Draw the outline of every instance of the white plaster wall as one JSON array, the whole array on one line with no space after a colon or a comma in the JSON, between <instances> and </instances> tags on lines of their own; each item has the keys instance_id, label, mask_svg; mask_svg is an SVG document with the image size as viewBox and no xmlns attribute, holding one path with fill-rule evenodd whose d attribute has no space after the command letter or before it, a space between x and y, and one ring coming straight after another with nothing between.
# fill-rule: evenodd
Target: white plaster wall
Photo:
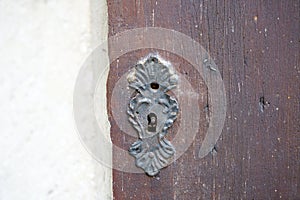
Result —
<instances>
[{"instance_id":1,"label":"white plaster wall","mask_svg":"<svg viewBox=\"0 0 300 200\"><path fill-rule=\"evenodd\" d=\"M72 107L73 88L80 65L91 50L98 43L106 39L107 31L107 15L105 0L0 0L0 90L1 94L0 105L0 199L36 200L45 199L69 199L73 200L80 199L111 199L111 170L100 165L90 156L81 144L77 134L73 118Z\"/></svg>"}]
</instances>

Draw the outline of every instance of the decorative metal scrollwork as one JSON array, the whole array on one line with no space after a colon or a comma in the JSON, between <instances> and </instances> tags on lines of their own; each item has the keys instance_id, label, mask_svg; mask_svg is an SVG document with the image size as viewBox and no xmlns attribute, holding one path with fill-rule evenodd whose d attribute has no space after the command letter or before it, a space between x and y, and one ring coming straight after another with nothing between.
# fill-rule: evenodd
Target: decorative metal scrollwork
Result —
<instances>
[{"instance_id":1,"label":"decorative metal scrollwork","mask_svg":"<svg viewBox=\"0 0 300 200\"><path fill-rule=\"evenodd\" d=\"M170 63L165 61L161 58L159 56L150 54L147 58L140 61L129 74L127 78L130 87L136 90L135 96L131 98L128 109L129 121L137 131L139 139L130 146L129 151L130 154L135 157L136 166L142 168L149 176L153 176L159 173L160 170L168 165L172 159L175 152L173 145L165 138L168 128L170 128L176 119L179 107L176 99L165 93L175 87L176 87L178 81L178 77Z\"/></svg>"}]
</instances>

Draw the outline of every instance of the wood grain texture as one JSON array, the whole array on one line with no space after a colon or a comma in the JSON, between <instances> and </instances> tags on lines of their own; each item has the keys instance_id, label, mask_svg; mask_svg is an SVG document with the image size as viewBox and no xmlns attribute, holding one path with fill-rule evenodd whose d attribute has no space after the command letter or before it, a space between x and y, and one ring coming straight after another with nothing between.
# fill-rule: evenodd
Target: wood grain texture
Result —
<instances>
[{"instance_id":1,"label":"wood grain texture","mask_svg":"<svg viewBox=\"0 0 300 200\"><path fill-rule=\"evenodd\" d=\"M238 1L183 1L173 0L153 1L125 0L127 1L108 0L109 28L109 37L125 30L141 27L162 27L176 30L189 36L205 47L216 63L221 72L225 84L228 105L227 110L227 116L222 135L211 154L202 159L196 157L208 124L209 100L207 96L207 89L202 79L186 61L168 52L160 51L161 56L171 61L177 70L183 73L203 98L198 102L201 110L200 128L195 140L186 153L178 160L167 168L162 170L158 177L149 177L143 174L131 174L113 170L113 191L115 199L296 199L300 199L300 138L300 69L299 65L300 55L299 47L300 39L300 0L294 0L250 1L246 0ZM126 72L142 57L156 50L152 49L145 49L128 53L112 63L107 85L108 89L107 96L112 140L114 144L126 150L135 139L123 133L116 124L111 113L111 101L112 90L117 80ZM171 131L170 138L177 128L178 120ZM120 103L128 103L129 99L120 99Z\"/></svg>"}]
</instances>

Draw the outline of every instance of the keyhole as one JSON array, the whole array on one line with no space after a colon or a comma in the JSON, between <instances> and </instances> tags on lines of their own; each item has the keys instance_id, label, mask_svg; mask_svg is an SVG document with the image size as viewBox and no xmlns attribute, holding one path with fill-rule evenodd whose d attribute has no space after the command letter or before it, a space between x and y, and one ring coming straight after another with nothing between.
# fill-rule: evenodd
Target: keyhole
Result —
<instances>
[{"instance_id":1,"label":"keyhole","mask_svg":"<svg viewBox=\"0 0 300 200\"><path fill-rule=\"evenodd\" d=\"M157 90L159 88L159 84L154 82L153 81L150 85L151 88L155 90Z\"/></svg>"},{"instance_id":2,"label":"keyhole","mask_svg":"<svg viewBox=\"0 0 300 200\"><path fill-rule=\"evenodd\" d=\"M157 117L154 113L150 113L147 117L148 123L148 131L151 132L156 132L157 121Z\"/></svg>"}]
</instances>

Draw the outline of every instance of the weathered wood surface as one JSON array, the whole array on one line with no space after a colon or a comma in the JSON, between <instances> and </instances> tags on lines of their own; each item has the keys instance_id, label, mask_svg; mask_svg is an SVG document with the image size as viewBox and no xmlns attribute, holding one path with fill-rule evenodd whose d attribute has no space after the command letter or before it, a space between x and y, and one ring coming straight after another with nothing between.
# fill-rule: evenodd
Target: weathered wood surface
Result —
<instances>
[{"instance_id":1,"label":"weathered wood surface","mask_svg":"<svg viewBox=\"0 0 300 200\"><path fill-rule=\"evenodd\" d=\"M227 115L223 132L212 153L202 159L197 158L197 154L207 126L207 90L202 79L186 61L168 52L159 52L162 56L170 60L179 72L184 73L193 86L204 98L199 101L201 111L200 128L194 142L183 156L167 168L162 170L158 178L149 177L143 174L131 174L113 170L113 191L115 199L300 199L300 141L300 84L299 49L300 29L299 25L300 17L300 0L274 1L202 1L180 1L176 0L160 1L148 1L130 0L118 1L108 0L109 28L110 36L129 29L154 26L172 29L188 35L205 47L216 63L221 72L226 87L227 103ZM108 81L108 106L111 125L111 136L114 144L126 150L135 139L125 134L119 129L111 115L111 105L110 101L113 87L117 80L142 57L153 50L146 49L132 52L123 56L119 60L112 63ZM125 99L120 99L120 103L127 103ZM176 121L174 131L177 127L180 121Z\"/></svg>"}]
</instances>

